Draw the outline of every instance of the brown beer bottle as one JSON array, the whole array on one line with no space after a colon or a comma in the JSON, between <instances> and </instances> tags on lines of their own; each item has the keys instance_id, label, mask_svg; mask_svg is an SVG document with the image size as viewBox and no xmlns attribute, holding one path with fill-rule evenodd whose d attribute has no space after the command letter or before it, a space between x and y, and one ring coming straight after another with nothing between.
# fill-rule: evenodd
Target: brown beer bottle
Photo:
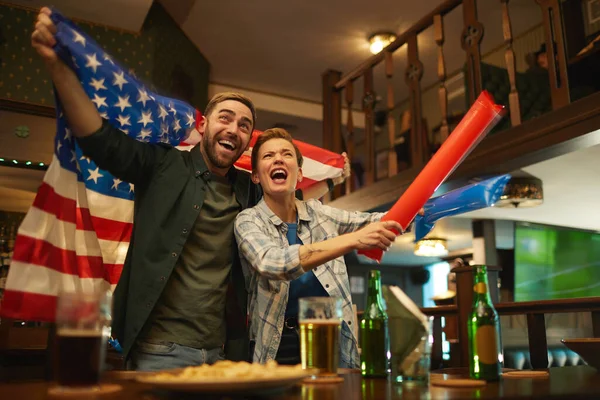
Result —
<instances>
[{"instance_id":1,"label":"brown beer bottle","mask_svg":"<svg viewBox=\"0 0 600 400\"><path fill-rule=\"evenodd\" d=\"M380 271L376 270L370 270L367 297L367 301L360 327L361 367L362 375L366 377L377 377L386 378L390 371L390 345L388 329L388 317L383 304L383 299L381 289Z\"/></svg>"},{"instance_id":2,"label":"brown beer bottle","mask_svg":"<svg viewBox=\"0 0 600 400\"><path fill-rule=\"evenodd\" d=\"M469 351L469 358L470 374L471 378L489 381L494 381L498 380L501 374L501 365L499 359L500 348L499 343L499 317L491 301L490 294L488 288L487 268L483 265L478 265L473 267L475 270L474 281L473 306L468 323Z\"/></svg>"}]
</instances>

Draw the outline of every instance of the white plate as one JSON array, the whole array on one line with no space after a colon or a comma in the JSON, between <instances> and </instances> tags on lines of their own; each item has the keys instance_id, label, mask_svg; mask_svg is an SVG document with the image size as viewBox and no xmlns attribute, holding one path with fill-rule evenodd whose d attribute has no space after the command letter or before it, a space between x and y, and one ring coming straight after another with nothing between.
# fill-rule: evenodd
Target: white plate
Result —
<instances>
[{"instance_id":1,"label":"white plate","mask_svg":"<svg viewBox=\"0 0 600 400\"><path fill-rule=\"evenodd\" d=\"M158 379L152 375L144 375L136 377L136 381L150 385L158 389L183 392L233 394L242 392L246 394L252 394L283 390L292 386L300 382L305 378L311 375L311 371L299 370L297 374L292 375L287 373L282 377L274 377L255 379L238 379L198 380L172 380Z\"/></svg>"}]
</instances>

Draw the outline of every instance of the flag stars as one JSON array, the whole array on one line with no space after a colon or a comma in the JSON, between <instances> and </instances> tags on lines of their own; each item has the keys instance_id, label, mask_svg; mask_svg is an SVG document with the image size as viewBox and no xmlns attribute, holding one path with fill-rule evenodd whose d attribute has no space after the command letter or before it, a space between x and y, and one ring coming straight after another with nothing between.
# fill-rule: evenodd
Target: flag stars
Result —
<instances>
[{"instance_id":1,"label":"flag stars","mask_svg":"<svg viewBox=\"0 0 600 400\"><path fill-rule=\"evenodd\" d=\"M63 138L65 140L66 140L70 139L71 135L71 132L69 128L65 128L65 134Z\"/></svg>"},{"instance_id":2,"label":"flag stars","mask_svg":"<svg viewBox=\"0 0 600 400\"><path fill-rule=\"evenodd\" d=\"M91 159L90 158L85 156L81 156L79 159L79 160L83 160L87 161L88 164L91 163Z\"/></svg>"},{"instance_id":3,"label":"flag stars","mask_svg":"<svg viewBox=\"0 0 600 400\"><path fill-rule=\"evenodd\" d=\"M96 55L96 53L95 53L91 55L85 55L85 56L87 60L86 67L91 68L95 74L97 71L97 67L103 65L97 60Z\"/></svg>"},{"instance_id":4,"label":"flag stars","mask_svg":"<svg viewBox=\"0 0 600 400\"><path fill-rule=\"evenodd\" d=\"M86 45L86 41L85 37L78 32L74 30L72 30L74 37L73 42L76 43L81 43L83 46L84 48Z\"/></svg>"},{"instance_id":5,"label":"flag stars","mask_svg":"<svg viewBox=\"0 0 600 400\"><path fill-rule=\"evenodd\" d=\"M99 167L98 167L94 170L88 169L88 171L90 175L87 179L88 180L93 180L96 185L98 183L98 179L104 176L105 175L100 174L99 171Z\"/></svg>"},{"instance_id":6,"label":"flag stars","mask_svg":"<svg viewBox=\"0 0 600 400\"><path fill-rule=\"evenodd\" d=\"M179 119L175 119L173 126L173 129L176 134L179 130L181 130L180 120Z\"/></svg>"},{"instance_id":7,"label":"flag stars","mask_svg":"<svg viewBox=\"0 0 600 400\"><path fill-rule=\"evenodd\" d=\"M134 191L134 184L130 183L129 184L129 193L135 192Z\"/></svg>"},{"instance_id":8,"label":"flag stars","mask_svg":"<svg viewBox=\"0 0 600 400\"><path fill-rule=\"evenodd\" d=\"M91 86L97 91L104 89L106 90L107 88L108 87L104 86L105 78L100 79L98 80L94 78L91 78L90 85Z\"/></svg>"},{"instance_id":9,"label":"flag stars","mask_svg":"<svg viewBox=\"0 0 600 400\"><path fill-rule=\"evenodd\" d=\"M122 113L126 108L132 107L131 106L131 104L129 102L130 95L127 95L122 97L120 96L118 96L118 102L113 106L120 108Z\"/></svg>"},{"instance_id":10,"label":"flag stars","mask_svg":"<svg viewBox=\"0 0 600 400\"><path fill-rule=\"evenodd\" d=\"M121 180L117 178L113 178L113 184L111 188L111 189L118 190L118 185L123 182L121 181L123 180Z\"/></svg>"},{"instance_id":11,"label":"flag stars","mask_svg":"<svg viewBox=\"0 0 600 400\"><path fill-rule=\"evenodd\" d=\"M130 120L130 116L128 115L119 115L116 119L122 127L127 125L131 126Z\"/></svg>"},{"instance_id":12,"label":"flag stars","mask_svg":"<svg viewBox=\"0 0 600 400\"><path fill-rule=\"evenodd\" d=\"M186 126L194 126L195 122L195 119L193 114L191 113L186 113L187 120L186 124L188 125Z\"/></svg>"},{"instance_id":13,"label":"flag stars","mask_svg":"<svg viewBox=\"0 0 600 400\"><path fill-rule=\"evenodd\" d=\"M98 109L103 106L105 107L109 107L108 106L106 102L106 97L101 97L97 95L99 94L94 93L94 98L90 100L97 105L96 106Z\"/></svg>"},{"instance_id":14,"label":"flag stars","mask_svg":"<svg viewBox=\"0 0 600 400\"><path fill-rule=\"evenodd\" d=\"M63 145L61 141L59 140L58 139L56 150L57 153L59 153L61 148Z\"/></svg>"},{"instance_id":15,"label":"flag stars","mask_svg":"<svg viewBox=\"0 0 600 400\"><path fill-rule=\"evenodd\" d=\"M109 55L105 53L103 57L104 60L110 62L113 66L114 64L114 63L112 59Z\"/></svg>"},{"instance_id":16,"label":"flag stars","mask_svg":"<svg viewBox=\"0 0 600 400\"><path fill-rule=\"evenodd\" d=\"M146 111L148 112L142 112L142 115L138 122L139 123L143 124L144 129L148 123L149 124L150 124L154 122L152 119L152 112L150 111Z\"/></svg>"},{"instance_id":17,"label":"flag stars","mask_svg":"<svg viewBox=\"0 0 600 400\"><path fill-rule=\"evenodd\" d=\"M119 73L113 72L114 77L113 86L118 86L121 91L123 90L123 85L129 82L124 78L124 72L122 71Z\"/></svg>"},{"instance_id":18,"label":"flag stars","mask_svg":"<svg viewBox=\"0 0 600 400\"><path fill-rule=\"evenodd\" d=\"M158 105L159 111L159 118L161 118L164 122L164 120L168 115L168 113L166 109L162 105Z\"/></svg>"},{"instance_id":19,"label":"flag stars","mask_svg":"<svg viewBox=\"0 0 600 400\"><path fill-rule=\"evenodd\" d=\"M142 89L138 89L139 94L137 100L137 102L141 102L142 103L145 108L146 106L146 102L151 100L151 97L147 94L146 90Z\"/></svg>"},{"instance_id":20,"label":"flag stars","mask_svg":"<svg viewBox=\"0 0 600 400\"><path fill-rule=\"evenodd\" d=\"M70 162L76 162L77 157L75 151L73 150L71 150L71 154L72 156L70 160Z\"/></svg>"},{"instance_id":21,"label":"flag stars","mask_svg":"<svg viewBox=\"0 0 600 400\"><path fill-rule=\"evenodd\" d=\"M137 137L141 140L145 140L152 135L152 131L149 129L142 129L141 128L140 133Z\"/></svg>"}]
</instances>

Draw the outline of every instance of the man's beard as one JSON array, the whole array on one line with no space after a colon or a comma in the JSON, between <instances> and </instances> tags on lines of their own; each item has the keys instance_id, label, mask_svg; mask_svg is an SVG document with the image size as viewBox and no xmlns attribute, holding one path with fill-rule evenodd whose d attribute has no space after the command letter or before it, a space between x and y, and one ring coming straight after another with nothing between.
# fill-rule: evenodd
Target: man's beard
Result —
<instances>
[{"instance_id":1,"label":"man's beard","mask_svg":"<svg viewBox=\"0 0 600 400\"><path fill-rule=\"evenodd\" d=\"M220 159L217 153L216 146L218 145L216 136L213 136L209 139L207 134L206 136L202 141L202 146L210 164L217 168L228 168L232 167L234 163L240 157L238 156L234 157L231 161L227 160ZM203 140L208 139L210 140Z\"/></svg>"}]
</instances>

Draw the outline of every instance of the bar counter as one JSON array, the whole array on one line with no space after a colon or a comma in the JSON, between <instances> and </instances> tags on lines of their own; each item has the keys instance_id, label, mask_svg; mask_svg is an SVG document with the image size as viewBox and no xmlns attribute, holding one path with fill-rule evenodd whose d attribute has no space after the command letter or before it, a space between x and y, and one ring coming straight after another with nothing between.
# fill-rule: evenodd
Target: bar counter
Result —
<instances>
[{"instance_id":1,"label":"bar counter","mask_svg":"<svg viewBox=\"0 0 600 400\"><path fill-rule=\"evenodd\" d=\"M447 400L462 399L600 399L600 373L588 366L574 366L572 367L550 368L548 378L527 379L505 378L496 383L489 383L481 388L449 388L433 386L426 386L410 388L381 379L363 379L359 373L346 371L342 374L345 382L334 384L301 384L269 396L227 397L213 395L176 393L156 390L149 386L130 379L119 378L118 374L106 373L104 380L107 384L116 384L122 386L121 390L109 394L85 396L49 396L48 390L53 384L45 381L7 383L0 383L0 399L35 400L54 398L64 398L109 399L113 400L138 399L148 400L201 398L205 399L267 398L281 400L307 400L400 399L443 399Z\"/></svg>"}]
</instances>

